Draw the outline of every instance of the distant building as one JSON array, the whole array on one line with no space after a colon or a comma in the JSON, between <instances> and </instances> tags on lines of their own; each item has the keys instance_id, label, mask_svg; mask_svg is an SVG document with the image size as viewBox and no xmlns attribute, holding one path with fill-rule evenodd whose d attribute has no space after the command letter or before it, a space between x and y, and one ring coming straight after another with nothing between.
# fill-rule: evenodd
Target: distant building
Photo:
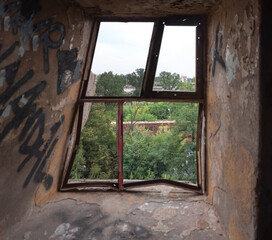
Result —
<instances>
[{"instance_id":1,"label":"distant building","mask_svg":"<svg viewBox=\"0 0 272 240\"><path fill-rule=\"evenodd\" d=\"M130 85L125 85L123 91L124 93L129 94L133 94L133 93L136 89L134 86Z\"/></svg>"},{"instance_id":2,"label":"distant building","mask_svg":"<svg viewBox=\"0 0 272 240\"><path fill-rule=\"evenodd\" d=\"M187 76L181 76L180 78L180 82L186 82L187 80Z\"/></svg>"}]
</instances>

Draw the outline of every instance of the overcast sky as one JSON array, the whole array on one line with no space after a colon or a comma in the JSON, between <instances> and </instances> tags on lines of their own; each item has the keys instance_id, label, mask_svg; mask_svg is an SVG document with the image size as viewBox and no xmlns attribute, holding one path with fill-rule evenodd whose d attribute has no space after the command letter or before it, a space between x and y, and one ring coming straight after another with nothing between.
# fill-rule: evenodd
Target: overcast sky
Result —
<instances>
[{"instance_id":1,"label":"overcast sky","mask_svg":"<svg viewBox=\"0 0 272 240\"><path fill-rule=\"evenodd\" d=\"M122 23L104 22L101 23L92 67L92 72L96 74L111 71L116 74L126 74L134 72L138 68L145 68L153 26L153 23ZM162 42L159 60L157 68L157 75L162 71L174 72L189 77L195 77L195 27L180 27L166 26L164 30L164 34Z\"/></svg>"}]
</instances>

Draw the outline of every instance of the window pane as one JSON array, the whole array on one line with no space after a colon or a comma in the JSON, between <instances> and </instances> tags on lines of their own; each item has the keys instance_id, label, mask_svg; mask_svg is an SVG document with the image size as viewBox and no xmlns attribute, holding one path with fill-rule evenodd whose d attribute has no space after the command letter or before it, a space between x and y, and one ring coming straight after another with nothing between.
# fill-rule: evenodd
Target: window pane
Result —
<instances>
[{"instance_id":1,"label":"window pane","mask_svg":"<svg viewBox=\"0 0 272 240\"><path fill-rule=\"evenodd\" d=\"M124 116L123 129L124 129L123 168L125 183L130 181L137 180L168 179L178 181L189 181L193 183L197 182L196 144L197 132L198 104L192 103L180 103L158 102L154 103L150 102L128 102L124 104L123 112Z\"/></svg>"},{"instance_id":2,"label":"window pane","mask_svg":"<svg viewBox=\"0 0 272 240\"><path fill-rule=\"evenodd\" d=\"M116 137L116 127L117 103L85 103L84 106L83 123L83 127L81 132L80 141L76 156L74 161L69 183L71 183L71 179L118 179L118 160L116 144L117 144Z\"/></svg>"},{"instance_id":3,"label":"window pane","mask_svg":"<svg viewBox=\"0 0 272 240\"><path fill-rule=\"evenodd\" d=\"M130 22L126 23L122 22L101 22L91 71L96 75L96 96L140 96L145 67L153 28L153 23L144 22Z\"/></svg>"},{"instance_id":4,"label":"window pane","mask_svg":"<svg viewBox=\"0 0 272 240\"><path fill-rule=\"evenodd\" d=\"M195 81L196 57L196 26L165 26L162 41L158 62L155 79L153 87L153 91L169 91L192 92L196 91Z\"/></svg>"}]
</instances>

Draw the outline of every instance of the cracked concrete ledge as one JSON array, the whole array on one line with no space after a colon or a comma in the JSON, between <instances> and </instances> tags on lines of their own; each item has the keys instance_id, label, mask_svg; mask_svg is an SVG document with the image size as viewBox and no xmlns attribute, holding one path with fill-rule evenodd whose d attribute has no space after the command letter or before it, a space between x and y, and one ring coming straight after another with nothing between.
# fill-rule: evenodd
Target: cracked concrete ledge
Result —
<instances>
[{"instance_id":1,"label":"cracked concrete ledge","mask_svg":"<svg viewBox=\"0 0 272 240\"><path fill-rule=\"evenodd\" d=\"M47 203L42 206L35 206L23 220L11 229L7 234L5 240L18 239L31 240L44 239L55 240L87 239L94 240L114 240L123 239L154 240L167 239L200 240L204 239L217 240L227 240L212 205L206 202L206 197L198 195L180 192L176 192L171 189L167 195L162 191L159 193L146 192L114 193L59 193ZM171 192L176 194L171 196Z\"/></svg>"}]
</instances>

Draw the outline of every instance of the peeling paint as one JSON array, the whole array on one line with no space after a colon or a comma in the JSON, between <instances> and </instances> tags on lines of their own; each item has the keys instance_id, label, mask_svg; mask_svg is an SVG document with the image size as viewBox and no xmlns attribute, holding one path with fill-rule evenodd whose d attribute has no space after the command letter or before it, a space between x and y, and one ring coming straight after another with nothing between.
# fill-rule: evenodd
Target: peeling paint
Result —
<instances>
[{"instance_id":1,"label":"peeling paint","mask_svg":"<svg viewBox=\"0 0 272 240\"><path fill-rule=\"evenodd\" d=\"M3 112L2 115L2 117L6 118L7 117L10 115L12 109L11 105L7 105L7 106Z\"/></svg>"},{"instance_id":2,"label":"peeling paint","mask_svg":"<svg viewBox=\"0 0 272 240\"><path fill-rule=\"evenodd\" d=\"M39 36L38 35L34 35L32 39L32 49L33 51L37 51L39 44Z\"/></svg>"},{"instance_id":3,"label":"peeling paint","mask_svg":"<svg viewBox=\"0 0 272 240\"><path fill-rule=\"evenodd\" d=\"M231 47L227 46L226 51L226 59L225 57L226 65L226 75L228 84L231 84L232 80L235 78L237 69L240 69L240 65L239 60L236 53L232 53L230 52L230 48Z\"/></svg>"},{"instance_id":4,"label":"peeling paint","mask_svg":"<svg viewBox=\"0 0 272 240\"><path fill-rule=\"evenodd\" d=\"M55 111L62 111L65 106L66 102L66 98L64 98L59 102L60 103L56 105L51 107L52 110Z\"/></svg>"},{"instance_id":5,"label":"peeling paint","mask_svg":"<svg viewBox=\"0 0 272 240\"><path fill-rule=\"evenodd\" d=\"M20 57L23 57L25 53L25 49L22 45L21 47L20 45L18 53Z\"/></svg>"},{"instance_id":6,"label":"peeling paint","mask_svg":"<svg viewBox=\"0 0 272 240\"><path fill-rule=\"evenodd\" d=\"M4 27L4 31L8 31L10 26L10 16L5 16L4 19L4 25L3 23Z\"/></svg>"},{"instance_id":7,"label":"peeling paint","mask_svg":"<svg viewBox=\"0 0 272 240\"><path fill-rule=\"evenodd\" d=\"M69 49L72 50L73 46L73 44L74 36L72 36L70 40L70 44Z\"/></svg>"},{"instance_id":8,"label":"peeling paint","mask_svg":"<svg viewBox=\"0 0 272 240\"><path fill-rule=\"evenodd\" d=\"M259 83L259 35L258 31L260 22L257 21L259 14L257 1L253 0L238 1L232 0L223 0L218 8L208 18L208 47L210 51L208 63L210 67L207 77L207 92L207 158L208 179L207 187L210 200L216 208L230 239L254 239L255 228L254 224L256 211L255 195L256 177L254 173L258 159L258 143ZM223 35L222 48L218 47L218 53L222 52L222 56L225 62L226 68L216 67L216 74L213 74L212 69L215 59L211 54L216 51L216 36L219 40L220 35ZM223 32L218 31L223 28Z\"/></svg>"},{"instance_id":9,"label":"peeling paint","mask_svg":"<svg viewBox=\"0 0 272 240\"><path fill-rule=\"evenodd\" d=\"M28 99L26 98L25 98L24 94L23 94L20 100L20 102L24 105L26 105L28 103Z\"/></svg>"}]
</instances>

